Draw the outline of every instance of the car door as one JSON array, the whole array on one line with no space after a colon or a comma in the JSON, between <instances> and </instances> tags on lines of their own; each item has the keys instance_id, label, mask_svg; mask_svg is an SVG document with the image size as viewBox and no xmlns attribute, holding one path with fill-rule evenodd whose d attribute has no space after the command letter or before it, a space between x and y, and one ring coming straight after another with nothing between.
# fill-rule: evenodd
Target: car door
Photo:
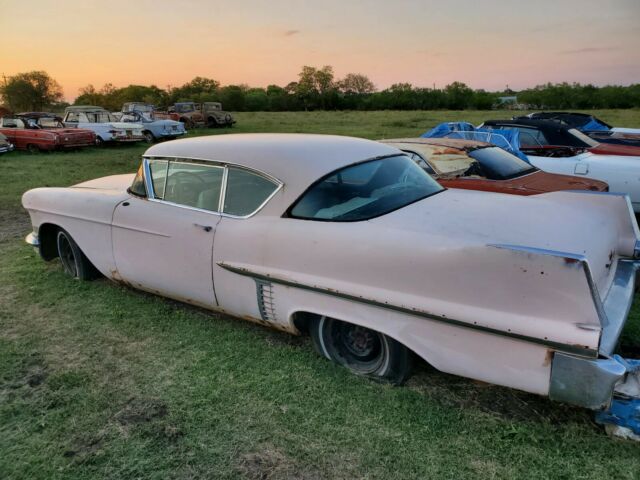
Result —
<instances>
[{"instance_id":1,"label":"car door","mask_svg":"<svg viewBox=\"0 0 640 480\"><path fill-rule=\"evenodd\" d=\"M133 196L115 208L112 224L113 253L117 270L114 277L135 287L182 301L206 307L217 307L212 275L212 253L215 230L220 218L219 207L224 168L209 162L194 162L186 160L175 160L153 159L144 161L143 167L146 174L147 195Z\"/></svg>"}]
</instances>

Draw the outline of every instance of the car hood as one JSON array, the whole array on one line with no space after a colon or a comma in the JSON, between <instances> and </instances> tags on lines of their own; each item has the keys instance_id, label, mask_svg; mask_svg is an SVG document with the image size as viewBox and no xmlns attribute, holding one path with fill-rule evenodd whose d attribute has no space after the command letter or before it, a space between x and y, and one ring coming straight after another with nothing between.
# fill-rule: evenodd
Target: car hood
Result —
<instances>
[{"instance_id":1,"label":"car hood","mask_svg":"<svg viewBox=\"0 0 640 480\"><path fill-rule=\"evenodd\" d=\"M608 186L605 182L573 176L548 173L542 171L538 171L531 174L516 178L511 179L503 182L510 188L521 189L529 191L533 193L541 193L570 190L607 191Z\"/></svg>"},{"instance_id":2,"label":"car hood","mask_svg":"<svg viewBox=\"0 0 640 480\"><path fill-rule=\"evenodd\" d=\"M624 145L609 143L601 143L596 146L589 149L590 152L596 154L601 155L603 154L627 156L636 156L640 157L640 147L634 146Z\"/></svg>"},{"instance_id":3,"label":"car hood","mask_svg":"<svg viewBox=\"0 0 640 480\"><path fill-rule=\"evenodd\" d=\"M126 191L131 185L136 174L121 174L119 175L113 175L91 180L74 185L70 188L80 188L104 190Z\"/></svg>"}]
</instances>

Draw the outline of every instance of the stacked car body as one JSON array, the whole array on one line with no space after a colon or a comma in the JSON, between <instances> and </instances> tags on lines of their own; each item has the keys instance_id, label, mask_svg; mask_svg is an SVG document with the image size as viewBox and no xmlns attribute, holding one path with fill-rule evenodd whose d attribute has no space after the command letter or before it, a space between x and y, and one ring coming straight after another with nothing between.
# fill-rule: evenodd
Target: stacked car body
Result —
<instances>
[{"instance_id":1,"label":"stacked car body","mask_svg":"<svg viewBox=\"0 0 640 480\"><path fill-rule=\"evenodd\" d=\"M59 117L51 114L39 113L26 113L10 117L1 117L0 122L0 131L17 149L35 152L78 148L95 145L96 136L91 130L66 128L61 122Z\"/></svg>"}]
</instances>

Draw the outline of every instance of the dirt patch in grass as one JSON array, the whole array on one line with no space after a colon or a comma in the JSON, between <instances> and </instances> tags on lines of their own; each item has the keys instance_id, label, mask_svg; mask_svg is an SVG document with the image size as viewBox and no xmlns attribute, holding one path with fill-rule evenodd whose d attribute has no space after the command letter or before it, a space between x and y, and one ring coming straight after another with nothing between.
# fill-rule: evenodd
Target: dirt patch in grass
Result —
<instances>
[{"instance_id":1,"label":"dirt patch in grass","mask_svg":"<svg viewBox=\"0 0 640 480\"><path fill-rule=\"evenodd\" d=\"M577 409L568 405L557 402L552 402L547 398L516 390L467 379L446 374L438 371L425 364L419 364L413 376L408 382L407 387L420 392L442 404L467 410L472 409L505 420L539 422L546 421L556 424L565 424L571 422L576 422L593 425L592 416L588 410Z\"/></svg>"},{"instance_id":2,"label":"dirt patch in grass","mask_svg":"<svg viewBox=\"0 0 640 480\"><path fill-rule=\"evenodd\" d=\"M98 452L102 447L104 443L104 440L102 436L97 436L93 437L90 437L78 439L73 442L73 447L67 450L63 454L63 456L69 458L75 458L81 460Z\"/></svg>"},{"instance_id":3,"label":"dirt patch in grass","mask_svg":"<svg viewBox=\"0 0 640 480\"><path fill-rule=\"evenodd\" d=\"M150 422L164 417L168 414L168 409L165 403L156 399L147 399L131 398L127 403L115 416L116 421L122 425L127 426Z\"/></svg>"},{"instance_id":4,"label":"dirt patch in grass","mask_svg":"<svg viewBox=\"0 0 640 480\"><path fill-rule=\"evenodd\" d=\"M0 242L3 242L24 236L31 231L30 219L27 213L21 209L0 209Z\"/></svg>"},{"instance_id":5,"label":"dirt patch in grass","mask_svg":"<svg viewBox=\"0 0 640 480\"><path fill-rule=\"evenodd\" d=\"M319 479L324 477L314 472L310 472L300 468L298 464L282 452L269 445L261 447L259 450L247 453L239 457L236 468L236 471L245 478L252 480L269 480L273 479L284 480L312 480Z\"/></svg>"}]
</instances>

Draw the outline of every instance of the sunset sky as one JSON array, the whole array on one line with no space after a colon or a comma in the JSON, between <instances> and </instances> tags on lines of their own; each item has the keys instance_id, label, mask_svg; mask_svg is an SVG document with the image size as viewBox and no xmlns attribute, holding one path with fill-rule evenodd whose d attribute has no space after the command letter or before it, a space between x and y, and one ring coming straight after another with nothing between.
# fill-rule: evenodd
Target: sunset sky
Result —
<instances>
[{"instance_id":1,"label":"sunset sky","mask_svg":"<svg viewBox=\"0 0 640 480\"><path fill-rule=\"evenodd\" d=\"M626 85L640 82L640 0L450 0L446 1L388 0L268 1L246 0L223 1L187 0L100 0L0 0L0 73L9 76L19 72L44 69L62 85L67 100L73 100L79 88L91 83L98 88L109 81L118 87L133 84L178 86L198 75L217 79L223 84L245 83L251 86L284 85L296 79L302 65L333 65L337 78L351 72L367 74L379 89L401 81L420 86L442 86L459 79L474 88L501 89L508 85L515 90L546 82L573 82Z\"/></svg>"}]
</instances>

